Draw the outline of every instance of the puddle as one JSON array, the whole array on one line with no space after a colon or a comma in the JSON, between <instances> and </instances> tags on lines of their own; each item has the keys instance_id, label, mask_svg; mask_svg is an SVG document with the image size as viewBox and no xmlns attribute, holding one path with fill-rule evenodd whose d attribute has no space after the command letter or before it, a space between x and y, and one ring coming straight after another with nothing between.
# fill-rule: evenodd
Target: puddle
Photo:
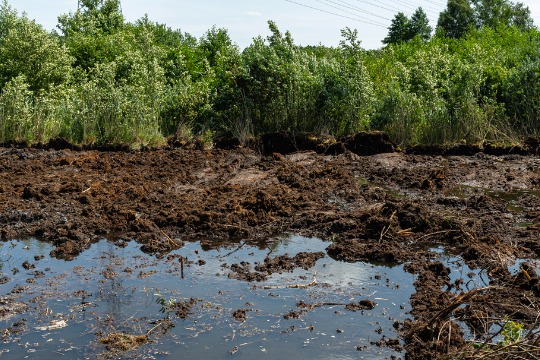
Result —
<instances>
[{"instance_id":1,"label":"puddle","mask_svg":"<svg viewBox=\"0 0 540 360\"><path fill-rule=\"evenodd\" d=\"M459 284L459 286L454 287L451 291L456 292L468 291L482 287L489 286L490 282L489 276L485 270L479 269L473 269L468 266L463 259L447 254L443 246L435 247L429 250L437 255L436 260L440 261L451 270L449 276L451 284Z\"/></svg>"},{"instance_id":2,"label":"puddle","mask_svg":"<svg viewBox=\"0 0 540 360\"><path fill-rule=\"evenodd\" d=\"M500 199L507 204L508 210L516 212L522 212L526 209L523 206L519 205L518 200L522 197L527 195L531 195L540 198L540 190L524 189L515 189L507 192L501 191L485 190L486 194L491 197L496 199Z\"/></svg>"},{"instance_id":3,"label":"puddle","mask_svg":"<svg viewBox=\"0 0 540 360\"><path fill-rule=\"evenodd\" d=\"M522 264L527 263L531 264L532 266L536 268L536 275L540 276L540 259L517 259L512 265L508 267L509 272L513 275L515 275L520 272L522 271L521 268Z\"/></svg>"},{"instance_id":4,"label":"puddle","mask_svg":"<svg viewBox=\"0 0 540 360\"><path fill-rule=\"evenodd\" d=\"M408 197L399 191L390 187L389 187L384 184L370 181L364 178L359 177L357 179L359 186L365 185L369 185L368 186L376 189L380 189L388 195L395 198L400 199L404 199Z\"/></svg>"},{"instance_id":5,"label":"puddle","mask_svg":"<svg viewBox=\"0 0 540 360\"><path fill-rule=\"evenodd\" d=\"M22 304L26 311L0 321L2 347L0 359L56 359L60 357L86 359L112 357L98 340L112 333L144 335L165 317L154 295L159 292L166 301L198 299L187 319L170 317L173 326L166 331L150 331L149 342L131 352L115 354L114 358L174 359L180 354L183 359L252 359L259 356L269 359L297 358L304 359L377 359L404 355L389 348L372 345L383 337L397 338L393 323L408 317L410 295L414 292L413 275L404 272L402 266L390 268L359 262L354 264L339 262L327 257L322 258L309 270L297 269L290 273L272 275L263 283L249 283L229 278L230 265L244 261L255 262L263 260L267 254L275 256L287 253L292 256L301 251L323 251L330 244L317 239L290 237L264 250L247 245L203 251L199 243L189 243L160 260L140 252L138 244L132 242L121 248L103 239L72 261L55 260L48 256L53 246L34 240L5 242L0 250L0 278L7 277L0 284L0 316L6 315L2 311L3 304ZM301 310L295 305L301 301L310 304L323 304L308 311L299 318L286 320L284 316L292 310ZM366 299L376 302L375 309L354 312L346 310L344 305ZM245 322L234 321L232 312L247 308ZM301 288L288 288L284 285L310 283L316 273L317 285ZM183 280L181 274L180 256L187 258Z\"/></svg>"},{"instance_id":6,"label":"puddle","mask_svg":"<svg viewBox=\"0 0 540 360\"><path fill-rule=\"evenodd\" d=\"M459 185L453 188L443 190L444 196L451 196L463 199L467 199L473 195L484 194L489 196L492 198L501 200L505 203L508 210L514 212L521 212L525 211L525 208L519 204L519 200L524 196L535 196L540 198L540 190L536 189L513 189L509 191L492 190L468 185Z\"/></svg>"}]
</instances>

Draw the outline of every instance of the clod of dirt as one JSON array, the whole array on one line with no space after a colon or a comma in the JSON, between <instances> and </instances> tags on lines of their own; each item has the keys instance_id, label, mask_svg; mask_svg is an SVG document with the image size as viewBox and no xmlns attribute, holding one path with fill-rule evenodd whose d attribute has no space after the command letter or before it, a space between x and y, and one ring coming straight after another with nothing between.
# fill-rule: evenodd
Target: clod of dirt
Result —
<instances>
[{"instance_id":1,"label":"clod of dirt","mask_svg":"<svg viewBox=\"0 0 540 360\"><path fill-rule=\"evenodd\" d=\"M51 139L48 143L41 147L47 149L61 150L68 149L76 151L79 151L83 149L79 146L73 144L64 139L60 138L56 138L55 139Z\"/></svg>"},{"instance_id":2,"label":"clod of dirt","mask_svg":"<svg viewBox=\"0 0 540 360\"><path fill-rule=\"evenodd\" d=\"M252 271L251 267L249 262L242 262L239 264L231 264L230 268L232 272L227 276L230 278L234 278L240 280L251 282L256 281L258 282L266 280L267 275L262 273Z\"/></svg>"},{"instance_id":3,"label":"clod of dirt","mask_svg":"<svg viewBox=\"0 0 540 360\"><path fill-rule=\"evenodd\" d=\"M242 262L239 264L233 264L230 268L232 272L229 276L231 278L235 278L239 280L250 281L264 281L271 275L274 273L290 272L299 267L305 270L307 270L313 267L317 261L325 256L325 252L301 252L293 257L289 257L287 254L270 258L272 257L266 257L263 263L256 265L254 271L252 271L251 266L248 262Z\"/></svg>"},{"instance_id":4,"label":"clod of dirt","mask_svg":"<svg viewBox=\"0 0 540 360\"><path fill-rule=\"evenodd\" d=\"M26 286L23 286L18 284L12 289L11 293L14 294L19 294L25 292L30 287Z\"/></svg>"},{"instance_id":5,"label":"clod of dirt","mask_svg":"<svg viewBox=\"0 0 540 360\"><path fill-rule=\"evenodd\" d=\"M192 310L192 309L200 300L192 298L188 299L190 300L177 300L175 301L173 306L171 306L171 309L178 318L185 319L188 317Z\"/></svg>"},{"instance_id":6,"label":"clod of dirt","mask_svg":"<svg viewBox=\"0 0 540 360\"><path fill-rule=\"evenodd\" d=\"M345 306L345 309L351 311L370 310L374 308L378 304L372 300L366 299L358 302L357 303L353 302L350 303Z\"/></svg>"},{"instance_id":7,"label":"clod of dirt","mask_svg":"<svg viewBox=\"0 0 540 360\"><path fill-rule=\"evenodd\" d=\"M81 252L80 245L77 245L74 241L68 240L58 245L55 249L51 251L50 256L55 258L67 260L71 260Z\"/></svg>"},{"instance_id":8,"label":"clod of dirt","mask_svg":"<svg viewBox=\"0 0 540 360\"><path fill-rule=\"evenodd\" d=\"M241 143L239 139L232 137L224 136L223 136L216 138L214 141L214 148L225 150L231 150L239 148L241 145Z\"/></svg>"},{"instance_id":9,"label":"clod of dirt","mask_svg":"<svg viewBox=\"0 0 540 360\"><path fill-rule=\"evenodd\" d=\"M22 265L25 270L35 269L35 265L33 264L31 264L27 261L25 261Z\"/></svg>"},{"instance_id":10,"label":"clod of dirt","mask_svg":"<svg viewBox=\"0 0 540 360\"><path fill-rule=\"evenodd\" d=\"M444 187L444 183L445 175L444 171L440 169L439 169L432 171L428 178L423 180L421 187L423 189L431 189L436 188L440 189Z\"/></svg>"},{"instance_id":11,"label":"clod of dirt","mask_svg":"<svg viewBox=\"0 0 540 360\"><path fill-rule=\"evenodd\" d=\"M156 238L152 235L148 234L149 235L144 235L144 239L145 243L141 247L141 251L148 254L165 254L171 251L178 249L183 246L183 242L181 241L162 236ZM143 238L143 236L140 237Z\"/></svg>"},{"instance_id":12,"label":"clod of dirt","mask_svg":"<svg viewBox=\"0 0 540 360\"><path fill-rule=\"evenodd\" d=\"M270 275L276 272L280 273L285 271L290 272L299 267L305 270L312 268L319 259L325 257L325 253L320 251L321 252L301 252L291 258L287 255L277 256L273 258L268 257L264 259L264 263L256 266L254 270Z\"/></svg>"},{"instance_id":13,"label":"clod of dirt","mask_svg":"<svg viewBox=\"0 0 540 360\"><path fill-rule=\"evenodd\" d=\"M376 342L370 342L371 345L375 345L379 347L387 347L398 352L400 352L404 350L401 346L399 339L395 338L387 338L383 335L382 339Z\"/></svg>"},{"instance_id":14,"label":"clod of dirt","mask_svg":"<svg viewBox=\"0 0 540 360\"><path fill-rule=\"evenodd\" d=\"M303 309L301 310L292 310L283 316L285 320L294 319L299 319L306 314L307 314L307 310Z\"/></svg>"},{"instance_id":15,"label":"clod of dirt","mask_svg":"<svg viewBox=\"0 0 540 360\"><path fill-rule=\"evenodd\" d=\"M253 311L250 309L239 309L237 310L236 310L232 313L232 317L237 321L241 322L245 322L247 318L247 313Z\"/></svg>"},{"instance_id":16,"label":"clod of dirt","mask_svg":"<svg viewBox=\"0 0 540 360\"><path fill-rule=\"evenodd\" d=\"M29 185L25 187L22 194L22 198L26 200L35 199L39 202L42 198L39 192L35 189L34 189Z\"/></svg>"}]
</instances>

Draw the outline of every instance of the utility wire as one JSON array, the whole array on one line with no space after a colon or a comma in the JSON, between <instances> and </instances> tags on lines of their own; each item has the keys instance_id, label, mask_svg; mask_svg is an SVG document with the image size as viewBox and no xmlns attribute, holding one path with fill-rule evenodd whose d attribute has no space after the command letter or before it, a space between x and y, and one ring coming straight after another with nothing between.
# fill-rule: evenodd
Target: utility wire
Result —
<instances>
[{"instance_id":1,"label":"utility wire","mask_svg":"<svg viewBox=\"0 0 540 360\"><path fill-rule=\"evenodd\" d=\"M376 26L386 28L386 26L378 23L363 20L356 18L351 17L344 15L339 14L321 9L307 5L290 0L286 0L284 1L288 2L308 8L322 12L333 15L345 18L356 21L362 23L364 23Z\"/></svg>"},{"instance_id":2,"label":"utility wire","mask_svg":"<svg viewBox=\"0 0 540 360\"><path fill-rule=\"evenodd\" d=\"M441 6L446 7L447 5L446 3L438 1L430 0L423 0L423 1L433 4L437 6Z\"/></svg>"},{"instance_id":3,"label":"utility wire","mask_svg":"<svg viewBox=\"0 0 540 360\"><path fill-rule=\"evenodd\" d=\"M393 8L383 7L385 6L375 4L368 1L362 0L355 0L358 2L364 3L370 5L380 8L390 11L394 12L396 11L400 11L400 9L398 8Z\"/></svg>"},{"instance_id":4,"label":"utility wire","mask_svg":"<svg viewBox=\"0 0 540 360\"><path fill-rule=\"evenodd\" d=\"M396 0L389 0L393 3L395 3L410 10L414 10L417 9L413 7L409 4L405 2L403 2Z\"/></svg>"},{"instance_id":5,"label":"utility wire","mask_svg":"<svg viewBox=\"0 0 540 360\"><path fill-rule=\"evenodd\" d=\"M344 10L340 8L333 5L327 4L321 0L314 0L331 8L336 9L343 12L357 17L360 19L366 20L372 22L374 22L374 20L370 19L352 12L350 11ZM327 2L336 3L333 1L327 0L323 0ZM387 19L383 18L383 19L388 20L390 19Z\"/></svg>"},{"instance_id":6,"label":"utility wire","mask_svg":"<svg viewBox=\"0 0 540 360\"><path fill-rule=\"evenodd\" d=\"M402 6L412 10L416 10L418 7L415 8L405 1L401 0L390 0L393 2L401 5ZM430 6L422 6L423 10L428 10L433 12L437 12L438 10L435 9Z\"/></svg>"},{"instance_id":7,"label":"utility wire","mask_svg":"<svg viewBox=\"0 0 540 360\"><path fill-rule=\"evenodd\" d=\"M373 16L386 20L392 20L390 19L385 17L374 13L352 5L344 1L338 0L339 2L346 4L344 5L343 5L337 2L330 0L323 0L329 3L332 3L345 8L352 9L352 10L360 12Z\"/></svg>"}]
</instances>

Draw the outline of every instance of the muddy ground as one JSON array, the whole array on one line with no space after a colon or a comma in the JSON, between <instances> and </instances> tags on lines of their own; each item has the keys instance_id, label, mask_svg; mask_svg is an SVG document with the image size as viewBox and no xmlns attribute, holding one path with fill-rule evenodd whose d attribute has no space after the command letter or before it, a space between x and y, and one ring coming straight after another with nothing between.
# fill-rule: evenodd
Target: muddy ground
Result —
<instances>
[{"instance_id":1,"label":"muddy ground","mask_svg":"<svg viewBox=\"0 0 540 360\"><path fill-rule=\"evenodd\" d=\"M416 292L411 299L412 310L410 320L397 325L405 342L405 353L408 358L429 358L472 351L458 322L466 324L480 333L501 319L510 319L536 329L540 312L540 282L534 260L540 258L540 159L537 155L494 149L462 146L449 150L419 148L404 152L386 152L362 157L361 144L335 148L329 156L312 151L294 152L239 148L228 150L165 149L145 152L15 148L0 148L0 235L3 241L32 237L55 244L52 256L69 260L103 237L119 243L135 238L144 251L160 257L190 240L199 240L209 248L237 242L262 243L287 233L320 237L334 242L326 251L333 258L350 262L365 261L387 264L406 264L406 270L417 274ZM247 264L231 264L232 276L249 281L257 281L276 271L288 271L292 267L309 267L324 254L312 253L290 258L271 258L254 268ZM471 268L482 269L490 278L489 287L471 286L466 279L450 283L449 269L433 259L432 249L437 247L465 260ZM517 259L528 259L516 276L510 273L507 267Z\"/></svg>"}]
</instances>

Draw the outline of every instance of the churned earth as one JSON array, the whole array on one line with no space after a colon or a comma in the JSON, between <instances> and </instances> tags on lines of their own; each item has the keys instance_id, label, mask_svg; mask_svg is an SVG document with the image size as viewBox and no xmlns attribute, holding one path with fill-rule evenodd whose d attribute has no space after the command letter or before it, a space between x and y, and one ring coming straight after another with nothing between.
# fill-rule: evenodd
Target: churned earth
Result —
<instances>
[{"instance_id":1,"label":"churned earth","mask_svg":"<svg viewBox=\"0 0 540 360\"><path fill-rule=\"evenodd\" d=\"M472 357L476 350L469 342L495 331L492 325L511 320L528 330L529 344L539 344L540 284L537 265L540 254L540 159L534 150L515 151L509 148L458 146L450 149L418 148L401 151L369 144L370 151L359 140L347 146L327 145L331 151L294 151L268 145L264 148L204 149L172 148L148 151L119 151L0 147L0 235L3 240L34 238L53 244L52 257L68 260L76 258L93 244L105 238L121 246L134 239L144 252L160 258L192 241L200 241L202 249L241 243L260 246L289 233L332 241L324 252L301 252L293 256L269 256L258 264L243 261L227 265L232 278L256 283L277 272L286 272L296 268L310 269L323 256L346 262L367 262L388 265L404 265L405 270L415 275L415 292L410 299L411 310L407 320L396 323L407 358L422 359L457 353ZM472 274L455 277L451 269L437 259L436 250L463 260L469 268L483 273L488 280L485 284L471 284ZM240 309L233 316L240 321L249 315L250 310ZM378 346L395 346L397 340L383 338ZM300 304L290 316L300 316L307 306ZM372 306L368 303L349 304L360 309ZM518 260L517 271L509 271ZM16 312L17 306L3 309Z\"/></svg>"}]
</instances>

